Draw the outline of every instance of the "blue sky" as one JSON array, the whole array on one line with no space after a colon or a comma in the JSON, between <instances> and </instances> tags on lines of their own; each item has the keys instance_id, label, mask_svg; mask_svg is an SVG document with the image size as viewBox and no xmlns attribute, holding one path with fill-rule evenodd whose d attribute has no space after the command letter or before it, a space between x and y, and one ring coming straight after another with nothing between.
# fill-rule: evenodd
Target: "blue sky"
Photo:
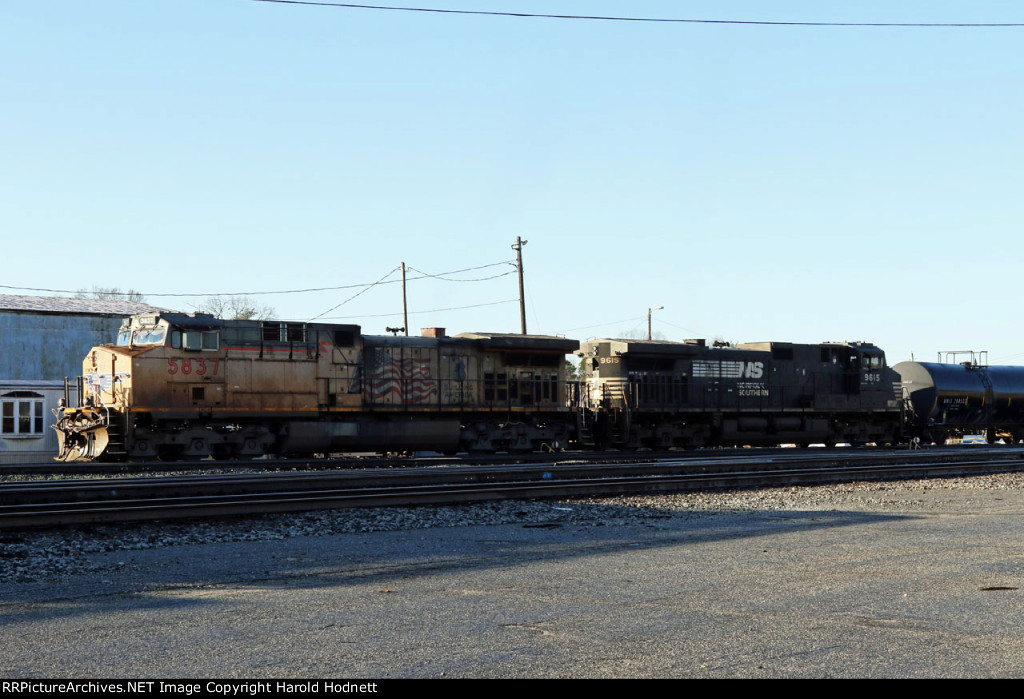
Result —
<instances>
[{"instance_id":1,"label":"blue sky","mask_svg":"<svg viewBox=\"0 0 1024 699\"><path fill-rule=\"evenodd\" d=\"M1024 334L1018 316L1022 243L1024 28L797 27L603 22L406 13L226 0L39 0L0 6L0 130L0 224L4 232L4 286L61 289L115 286L146 291L149 301L186 310L200 300L157 296L338 287L374 282L403 262L431 275L511 260L516 235L524 237L529 331L584 339L646 330L646 309L655 306L654 329L667 339L702 337L744 341L870 340L886 349L891 362L953 349L989 350L992 362L1024 363ZM865 22L1024 22L1024 5L1010 1L698 2L579 0L425 0L420 6L479 10L706 19ZM516 278L510 274L478 283L420 279L408 284L411 330L440 325L451 331L519 331ZM400 287L378 286L325 315L378 334L401 317ZM257 297L290 320L317 317L360 289ZM453 275L474 280L512 270L507 265Z\"/></svg>"}]
</instances>

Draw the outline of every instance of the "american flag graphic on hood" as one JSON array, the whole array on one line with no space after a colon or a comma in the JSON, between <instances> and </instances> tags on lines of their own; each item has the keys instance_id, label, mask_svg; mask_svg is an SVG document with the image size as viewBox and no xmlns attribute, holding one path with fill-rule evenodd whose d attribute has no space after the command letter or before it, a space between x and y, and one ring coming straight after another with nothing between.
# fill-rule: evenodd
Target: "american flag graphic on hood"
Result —
<instances>
[{"instance_id":1,"label":"american flag graphic on hood","mask_svg":"<svg viewBox=\"0 0 1024 699\"><path fill-rule=\"evenodd\" d=\"M425 404L437 401L438 393L437 380L431 375L431 365L429 357L393 357L390 350L383 348L372 348L367 351L366 363L367 371L367 382L366 391L371 402L383 402ZM400 350L396 349L394 353L399 354Z\"/></svg>"}]
</instances>

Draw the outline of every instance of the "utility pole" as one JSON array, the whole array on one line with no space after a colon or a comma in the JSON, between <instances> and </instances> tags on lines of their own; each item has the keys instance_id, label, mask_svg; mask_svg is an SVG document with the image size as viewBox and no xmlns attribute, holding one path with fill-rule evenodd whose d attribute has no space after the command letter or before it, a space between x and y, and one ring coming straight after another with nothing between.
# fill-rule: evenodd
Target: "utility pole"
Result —
<instances>
[{"instance_id":1,"label":"utility pole","mask_svg":"<svg viewBox=\"0 0 1024 699\"><path fill-rule=\"evenodd\" d=\"M407 316L406 280L406 269L404 261L401 263L402 285L403 318L403 329L406 336L410 335L408 329L409 327Z\"/></svg>"},{"instance_id":2,"label":"utility pole","mask_svg":"<svg viewBox=\"0 0 1024 699\"><path fill-rule=\"evenodd\" d=\"M521 321L521 334L526 335L527 331L525 308L524 283L523 273L522 248L528 241L524 241L517 235L516 243L512 247L517 253L517 262L519 289L519 297Z\"/></svg>"},{"instance_id":3,"label":"utility pole","mask_svg":"<svg viewBox=\"0 0 1024 699\"><path fill-rule=\"evenodd\" d=\"M660 310L664 309L664 306L657 306L659 307L649 308L647 316L648 323L647 340L650 341L652 340L652 312L655 310Z\"/></svg>"}]
</instances>

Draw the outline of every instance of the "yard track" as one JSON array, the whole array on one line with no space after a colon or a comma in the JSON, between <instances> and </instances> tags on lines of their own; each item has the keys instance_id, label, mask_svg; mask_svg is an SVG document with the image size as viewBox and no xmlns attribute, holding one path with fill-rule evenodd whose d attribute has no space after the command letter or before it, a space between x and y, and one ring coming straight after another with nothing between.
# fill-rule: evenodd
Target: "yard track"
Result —
<instances>
[{"instance_id":1,"label":"yard track","mask_svg":"<svg viewBox=\"0 0 1024 699\"><path fill-rule=\"evenodd\" d=\"M829 483L868 480L931 477L1024 470L1024 447L995 447L916 450L774 450L676 454L673 458L647 459L649 455L623 454L611 463L588 463L579 455L562 455L535 463L302 471L24 481L0 483L0 529L216 517L353 507L430 505L506 499L562 498Z\"/></svg>"}]
</instances>

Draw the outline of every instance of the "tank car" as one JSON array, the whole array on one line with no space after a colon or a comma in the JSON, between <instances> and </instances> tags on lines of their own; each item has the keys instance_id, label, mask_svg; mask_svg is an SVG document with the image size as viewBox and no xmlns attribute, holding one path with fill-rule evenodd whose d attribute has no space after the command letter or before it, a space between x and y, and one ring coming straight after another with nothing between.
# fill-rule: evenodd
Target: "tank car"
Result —
<instances>
[{"instance_id":1,"label":"tank car","mask_svg":"<svg viewBox=\"0 0 1024 699\"><path fill-rule=\"evenodd\" d=\"M574 386L567 382L566 355L578 349L577 341L556 337L474 333L450 337L441 329L431 329L418 338L363 335L360 326L277 321L220 320L208 314L150 313L126 319L114 344L93 348L84 360L77 407L69 405L70 390L58 412L59 460L180 459L255 457L265 454L302 455L340 451L386 452L416 450L457 451L535 450L544 444L565 447L575 430L575 415L569 407Z\"/></svg>"},{"instance_id":2,"label":"tank car","mask_svg":"<svg viewBox=\"0 0 1024 699\"><path fill-rule=\"evenodd\" d=\"M985 433L988 441L994 442L999 432L1006 433L1015 444L1024 436L1024 366L990 366L973 362L951 364L908 361L899 363L893 367L900 377L903 393L908 403L907 428L910 434L925 441L943 443L948 438L970 433Z\"/></svg>"},{"instance_id":3,"label":"tank car","mask_svg":"<svg viewBox=\"0 0 1024 699\"><path fill-rule=\"evenodd\" d=\"M708 346L704 340L676 342L600 339L582 343L578 354L581 358L583 414L581 440L608 447L694 447L714 445L827 444L846 442L855 444L896 442L900 433L899 377L886 364L883 350L863 342L810 344L774 342Z\"/></svg>"}]
</instances>

